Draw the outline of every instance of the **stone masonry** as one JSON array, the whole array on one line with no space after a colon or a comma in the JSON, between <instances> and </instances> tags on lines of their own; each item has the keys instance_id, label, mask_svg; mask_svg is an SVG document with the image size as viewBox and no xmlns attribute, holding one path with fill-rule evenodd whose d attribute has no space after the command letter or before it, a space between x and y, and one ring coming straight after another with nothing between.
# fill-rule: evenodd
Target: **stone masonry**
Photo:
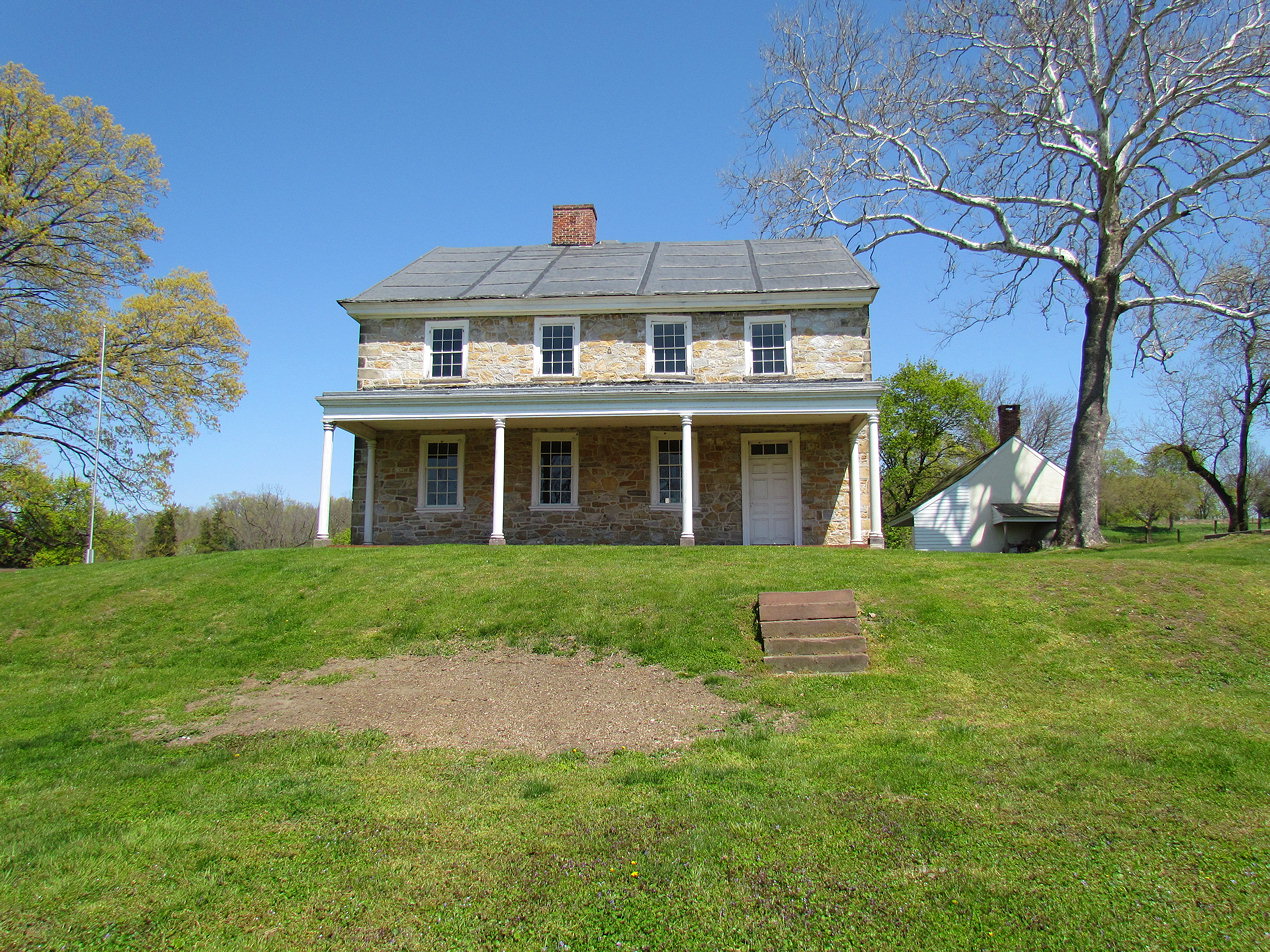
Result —
<instances>
[{"instance_id":1,"label":"stone masonry","mask_svg":"<svg viewBox=\"0 0 1270 952\"><path fill-rule=\"evenodd\" d=\"M506 433L505 535L508 543L677 544L680 531L679 507L664 509L651 506L650 430L674 430L670 424L642 427L543 428L577 433L579 466L577 511L547 511L530 509L533 430L513 428ZM492 515L493 429L439 429L387 432L376 443L375 544L483 543L488 540ZM848 479L849 429L842 423L778 428L800 434L802 526L803 544L847 544L850 540ZM694 521L697 544L738 544L742 543L742 434L773 431L773 426L700 426L696 428L700 495ZM465 434L462 512L418 511L419 446L421 434L445 435ZM353 501L353 543L360 543L364 508L365 442L358 439L355 446ZM860 434L864 533L868 534L867 438Z\"/></svg>"},{"instance_id":2,"label":"stone masonry","mask_svg":"<svg viewBox=\"0 0 1270 952\"><path fill-rule=\"evenodd\" d=\"M453 385L457 382L481 386L533 384L541 379L533 375L534 318L530 316L472 318L469 325L467 376L461 380L432 381L428 376L425 318L362 318L357 378L359 390ZM777 312L772 317L790 315L792 365L788 379L871 379L868 307ZM635 382L650 379L646 371L646 314L582 316L580 323L580 356L577 376L568 382L591 383ZM741 382L746 380L745 317L758 315L736 312L708 312L690 314L692 329L691 373L685 378L697 383Z\"/></svg>"}]
</instances>

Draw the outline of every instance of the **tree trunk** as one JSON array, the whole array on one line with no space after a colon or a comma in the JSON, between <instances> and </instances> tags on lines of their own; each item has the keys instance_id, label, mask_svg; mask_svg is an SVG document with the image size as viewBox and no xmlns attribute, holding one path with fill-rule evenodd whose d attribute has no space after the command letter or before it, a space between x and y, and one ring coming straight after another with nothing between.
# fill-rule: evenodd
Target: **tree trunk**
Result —
<instances>
[{"instance_id":1,"label":"tree trunk","mask_svg":"<svg viewBox=\"0 0 1270 952\"><path fill-rule=\"evenodd\" d=\"M1100 548L1106 545L1099 523L1103 452L1110 421L1108 397L1112 359L1112 341L1119 314L1118 284L1114 280L1100 279L1090 292L1090 298L1087 304L1077 407L1060 507L1056 543L1062 547Z\"/></svg>"},{"instance_id":2,"label":"tree trunk","mask_svg":"<svg viewBox=\"0 0 1270 952\"><path fill-rule=\"evenodd\" d=\"M1217 474L1204 465L1195 449L1185 444L1175 444L1170 447L1181 454L1188 470L1201 477L1213 492L1227 512L1228 520L1228 531L1233 532L1240 531L1240 510L1236 498L1232 497ZM1247 509L1243 508L1243 528L1247 527L1246 517Z\"/></svg>"}]
</instances>

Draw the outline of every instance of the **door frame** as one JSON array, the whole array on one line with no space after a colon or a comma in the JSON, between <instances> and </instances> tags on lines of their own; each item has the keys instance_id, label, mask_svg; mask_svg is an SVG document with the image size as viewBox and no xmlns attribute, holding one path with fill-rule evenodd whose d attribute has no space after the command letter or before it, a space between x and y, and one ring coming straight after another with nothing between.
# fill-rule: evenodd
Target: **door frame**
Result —
<instances>
[{"instance_id":1,"label":"door frame","mask_svg":"<svg viewBox=\"0 0 1270 952\"><path fill-rule=\"evenodd\" d=\"M801 483L800 438L798 432L773 432L769 433L742 433L741 444L742 514L743 524L743 544L751 545L750 507L751 495L749 465L751 444L758 442L788 442L790 446L793 485L792 499L793 511L794 545L802 545L802 506Z\"/></svg>"}]
</instances>

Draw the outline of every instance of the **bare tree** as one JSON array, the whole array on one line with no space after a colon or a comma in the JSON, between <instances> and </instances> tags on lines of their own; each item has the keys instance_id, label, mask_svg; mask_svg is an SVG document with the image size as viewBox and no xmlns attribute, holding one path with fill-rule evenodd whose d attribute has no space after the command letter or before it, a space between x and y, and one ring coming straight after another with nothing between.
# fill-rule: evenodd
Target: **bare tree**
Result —
<instances>
[{"instance_id":1,"label":"bare tree","mask_svg":"<svg viewBox=\"0 0 1270 952\"><path fill-rule=\"evenodd\" d=\"M1228 262L1216 269L1208 284L1212 298L1236 310L1234 315L1199 319L1185 312L1175 333L1198 344L1198 355L1186 364L1160 374L1155 389L1164 409L1155 434L1184 459L1187 469L1204 479L1227 511L1230 532L1248 529L1251 436L1255 427L1267 424L1270 411L1270 231L1266 231L1244 259Z\"/></svg>"},{"instance_id":2,"label":"bare tree","mask_svg":"<svg viewBox=\"0 0 1270 952\"><path fill-rule=\"evenodd\" d=\"M983 399L992 406L1015 403L1021 407L1020 436L1024 441L1050 459L1061 465L1065 465L1075 410L1074 402L1070 396L1057 394L1030 382L1026 374L1016 377L1005 369L998 369L988 374L969 378L977 385Z\"/></svg>"},{"instance_id":3,"label":"bare tree","mask_svg":"<svg viewBox=\"0 0 1270 952\"><path fill-rule=\"evenodd\" d=\"M858 7L814 0L802 15L778 20L775 43L766 51L767 79L753 105L752 153L729 178L742 194L737 211L755 214L765 233L794 233L843 226L862 252L904 235L925 235L943 241L952 268L955 252L975 252L990 292L962 322L986 321L1015 309L1025 293L1034 291L1046 319L1081 312L1084 325L1079 386L1058 533L1061 545L1103 545L1097 519L1103 451L1110 422L1108 395L1114 332L1127 311L1146 315L1141 333L1150 336L1156 307L1185 303L1228 318L1237 312L1204 294L1202 252L1261 209L1265 175L1270 168L1270 15L1264 0L933 0L913 3L903 20L876 31Z\"/></svg>"}]
</instances>

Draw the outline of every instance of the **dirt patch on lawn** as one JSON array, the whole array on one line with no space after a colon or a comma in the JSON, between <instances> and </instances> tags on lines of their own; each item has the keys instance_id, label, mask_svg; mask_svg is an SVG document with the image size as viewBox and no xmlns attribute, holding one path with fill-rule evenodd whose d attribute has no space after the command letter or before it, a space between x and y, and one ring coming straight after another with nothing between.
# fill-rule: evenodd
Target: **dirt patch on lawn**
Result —
<instances>
[{"instance_id":1,"label":"dirt patch on lawn","mask_svg":"<svg viewBox=\"0 0 1270 952\"><path fill-rule=\"evenodd\" d=\"M174 745L196 743L229 734L246 735L296 729L381 730L405 748L515 749L542 755L576 749L593 756L622 748L650 751L685 745L703 733L720 731L728 717L743 706L710 692L698 679L680 678L668 670L620 655L598 658L583 651L571 656L541 655L504 647L490 651L469 651L449 656L399 656L373 660L335 659L312 671L294 672L268 684L247 680L231 697L213 696L189 706L190 712L229 701L229 710L181 727L153 725L139 737L166 739Z\"/></svg>"}]
</instances>

